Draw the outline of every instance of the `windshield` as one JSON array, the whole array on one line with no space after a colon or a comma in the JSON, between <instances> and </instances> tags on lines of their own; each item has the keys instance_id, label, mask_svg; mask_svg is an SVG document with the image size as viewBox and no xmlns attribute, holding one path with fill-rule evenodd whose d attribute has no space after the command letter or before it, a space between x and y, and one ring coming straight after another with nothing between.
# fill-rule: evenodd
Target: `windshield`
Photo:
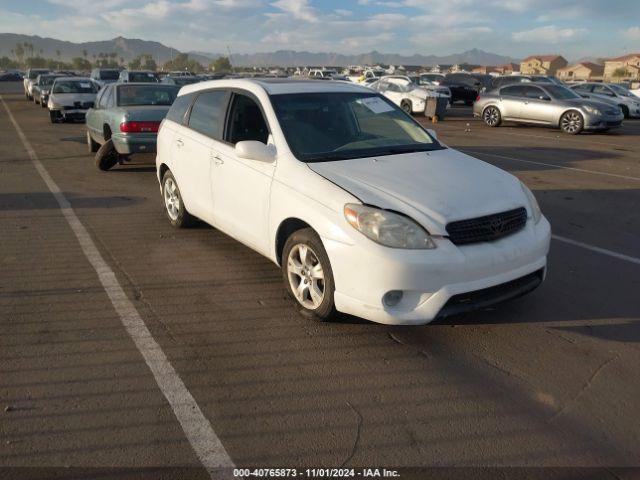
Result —
<instances>
[{"instance_id":1,"label":"windshield","mask_svg":"<svg viewBox=\"0 0 640 480\"><path fill-rule=\"evenodd\" d=\"M444 148L422 128L395 105L375 93L306 93L275 95L270 97L280 124L290 148L298 159L305 162L327 161L425 151Z\"/></svg>"},{"instance_id":2,"label":"windshield","mask_svg":"<svg viewBox=\"0 0 640 480\"><path fill-rule=\"evenodd\" d=\"M165 85L136 85L125 85L118 86L117 93L117 106L133 106L150 105L171 106L177 95L179 88L175 86Z\"/></svg>"},{"instance_id":3,"label":"windshield","mask_svg":"<svg viewBox=\"0 0 640 480\"><path fill-rule=\"evenodd\" d=\"M553 85L545 85L545 89L556 99L568 99L583 98L572 90L568 88L563 86Z\"/></svg>"},{"instance_id":4,"label":"windshield","mask_svg":"<svg viewBox=\"0 0 640 480\"><path fill-rule=\"evenodd\" d=\"M627 97L631 97L632 95L628 90L623 87L616 85L611 84L609 85L608 85L616 94Z\"/></svg>"},{"instance_id":5,"label":"windshield","mask_svg":"<svg viewBox=\"0 0 640 480\"><path fill-rule=\"evenodd\" d=\"M101 70L99 74L100 81L101 80L118 80L119 78L119 71L117 70Z\"/></svg>"},{"instance_id":6,"label":"windshield","mask_svg":"<svg viewBox=\"0 0 640 480\"><path fill-rule=\"evenodd\" d=\"M57 77L55 76L40 76L38 83L41 86L50 86Z\"/></svg>"},{"instance_id":7,"label":"windshield","mask_svg":"<svg viewBox=\"0 0 640 480\"><path fill-rule=\"evenodd\" d=\"M129 72L129 82L157 82L156 75L151 72Z\"/></svg>"},{"instance_id":8,"label":"windshield","mask_svg":"<svg viewBox=\"0 0 640 480\"><path fill-rule=\"evenodd\" d=\"M52 93L65 94L86 94L97 93L97 89L96 85L92 82L88 80L57 80L54 84Z\"/></svg>"}]
</instances>

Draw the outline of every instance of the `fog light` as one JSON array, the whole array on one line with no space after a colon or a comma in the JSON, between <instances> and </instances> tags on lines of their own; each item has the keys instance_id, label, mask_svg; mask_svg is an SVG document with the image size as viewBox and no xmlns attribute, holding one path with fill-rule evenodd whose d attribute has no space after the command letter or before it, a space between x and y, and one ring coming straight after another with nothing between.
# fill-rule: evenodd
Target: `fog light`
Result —
<instances>
[{"instance_id":1,"label":"fog light","mask_svg":"<svg viewBox=\"0 0 640 480\"><path fill-rule=\"evenodd\" d=\"M402 299L403 295L403 291L389 291L384 295L383 300L384 304L390 307L392 307L398 305Z\"/></svg>"}]
</instances>

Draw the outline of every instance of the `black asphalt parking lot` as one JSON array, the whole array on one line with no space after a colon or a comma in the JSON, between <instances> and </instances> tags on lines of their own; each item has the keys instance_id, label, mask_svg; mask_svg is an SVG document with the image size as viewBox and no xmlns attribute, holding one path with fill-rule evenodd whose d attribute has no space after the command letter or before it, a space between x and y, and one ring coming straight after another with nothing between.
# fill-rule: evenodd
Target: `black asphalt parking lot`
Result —
<instances>
[{"instance_id":1,"label":"black asphalt parking lot","mask_svg":"<svg viewBox=\"0 0 640 480\"><path fill-rule=\"evenodd\" d=\"M151 155L105 173L98 170L86 148L84 124L50 124L46 111L25 100L17 85L3 84L0 94L37 156L66 199L236 466L285 467L594 467L593 478L637 478L640 455L640 120L627 120L622 128L607 134L564 135L557 130L511 125L493 129L472 118L470 107L453 107L445 121L433 124L421 119L446 144L515 174L533 190L554 232L546 282L531 295L489 309L421 327L392 327L346 318L324 325L301 316L286 296L277 266L222 233L203 225L187 230L173 230L164 216ZM0 104L0 412L0 467L152 467L156 478L207 477L175 414L121 320L53 195L29 156L4 106ZM551 470L535 470L543 479Z\"/></svg>"}]
</instances>

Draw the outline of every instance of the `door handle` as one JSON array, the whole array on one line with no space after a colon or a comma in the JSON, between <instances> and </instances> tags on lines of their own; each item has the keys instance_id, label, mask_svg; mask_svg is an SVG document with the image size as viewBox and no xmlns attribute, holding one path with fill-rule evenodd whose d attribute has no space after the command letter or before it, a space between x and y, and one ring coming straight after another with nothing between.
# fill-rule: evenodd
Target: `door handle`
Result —
<instances>
[{"instance_id":1,"label":"door handle","mask_svg":"<svg viewBox=\"0 0 640 480\"><path fill-rule=\"evenodd\" d=\"M177 139L176 142L175 141L177 147L180 148L184 146L184 143L182 139Z\"/></svg>"},{"instance_id":2,"label":"door handle","mask_svg":"<svg viewBox=\"0 0 640 480\"><path fill-rule=\"evenodd\" d=\"M215 165L220 165L224 164L224 160L218 155L220 154L215 154L211 153L211 158L214 162Z\"/></svg>"}]
</instances>

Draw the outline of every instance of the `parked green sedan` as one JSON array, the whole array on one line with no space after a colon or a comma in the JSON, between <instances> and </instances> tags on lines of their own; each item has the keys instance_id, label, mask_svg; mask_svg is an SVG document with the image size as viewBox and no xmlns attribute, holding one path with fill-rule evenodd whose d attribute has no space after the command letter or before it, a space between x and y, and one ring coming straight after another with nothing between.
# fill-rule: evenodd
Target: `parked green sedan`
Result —
<instances>
[{"instance_id":1,"label":"parked green sedan","mask_svg":"<svg viewBox=\"0 0 640 480\"><path fill-rule=\"evenodd\" d=\"M86 113L87 141L89 151L96 154L96 166L102 170L107 170L129 158L129 155L137 153L155 153L158 128L176 97L180 87L168 85L145 83L115 83L104 86L98 94L94 107Z\"/></svg>"}]
</instances>

